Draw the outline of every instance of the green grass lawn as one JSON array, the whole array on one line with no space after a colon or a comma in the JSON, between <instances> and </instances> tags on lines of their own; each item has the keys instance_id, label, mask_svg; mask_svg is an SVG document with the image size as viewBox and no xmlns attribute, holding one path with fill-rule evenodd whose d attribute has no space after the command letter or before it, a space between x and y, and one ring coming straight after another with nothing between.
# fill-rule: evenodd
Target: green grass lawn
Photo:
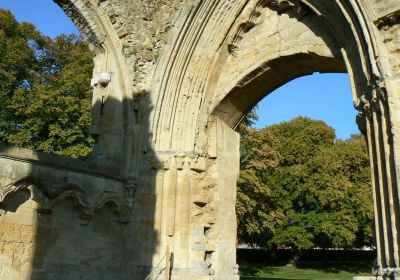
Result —
<instances>
[{"instance_id":1,"label":"green grass lawn","mask_svg":"<svg viewBox=\"0 0 400 280\"><path fill-rule=\"evenodd\" d=\"M341 264L323 265L319 264L311 265L300 265L296 268L287 266L271 266L259 264L248 263L240 264L240 270L241 280L270 280L274 279L287 280L294 280L292 279L303 280L351 280L353 276L359 275L367 275L371 276L371 263L363 264L365 263L355 264Z\"/></svg>"}]
</instances>

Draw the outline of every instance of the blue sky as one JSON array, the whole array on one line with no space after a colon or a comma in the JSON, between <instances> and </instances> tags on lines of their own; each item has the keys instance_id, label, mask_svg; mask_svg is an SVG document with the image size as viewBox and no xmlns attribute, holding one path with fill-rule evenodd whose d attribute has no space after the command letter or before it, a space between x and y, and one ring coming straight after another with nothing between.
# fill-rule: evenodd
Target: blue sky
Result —
<instances>
[{"instance_id":1,"label":"blue sky","mask_svg":"<svg viewBox=\"0 0 400 280\"><path fill-rule=\"evenodd\" d=\"M351 91L349 79L347 74L315 74L308 76L302 77L292 81L274 91L260 102L258 112L260 119L256 126L259 128L269 125L289 120L297 116L308 116L314 119L322 120L331 126L336 129L337 136L342 139L347 138L354 133L359 133L358 129L355 123L356 110L353 108ZM19 21L26 21L34 23L43 33L49 36L54 37L61 33L78 33L76 27L57 5L51 0L0 0L0 7L11 10Z\"/></svg>"},{"instance_id":2,"label":"blue sky","mask_svg":"<svg viewBox=\"0 0 400 280\"><path fill-rule=\"evenodd\" d=\"M299 115L305 116L324 121L335 129L339 138L348 138L351 134L360 133L355 122L355 117L357 113L353 106L350 82L349 78L347 74L323 74L315 73L312 75L301 77L288 83L274 91L260 102L258 112L260 119L256 126L261 127L289 120Z\"/></svg>"},{"instance_id":3,"label":"blue sky","mask_svg":"<svg viewBox=\"0 0 400 280\"><path fill-rule=\"evenodd\" d=\"M33 23L47 36L54 37L61 33L78 33L78 30L68 17L64 13L52 0L0 0L0 7L2 8L11 10L16 17L18 21L25 21Z\"/></svg>"}]
</instances>

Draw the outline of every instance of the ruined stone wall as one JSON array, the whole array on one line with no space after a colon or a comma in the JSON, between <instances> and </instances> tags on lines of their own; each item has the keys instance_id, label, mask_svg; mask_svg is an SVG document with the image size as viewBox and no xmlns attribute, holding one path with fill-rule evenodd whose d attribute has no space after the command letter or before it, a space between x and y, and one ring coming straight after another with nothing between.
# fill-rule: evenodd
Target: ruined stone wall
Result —
<instances>
[{"instance_id":1,"label":"ruined stone wall","mask_svg":"<svg viewBox=\"0 0 400 280\"><path fill-rule=\"evenodd\" d=\"M60 157L31 152L23 149L9 148L7 152L3 150L0 159L0 280L49 279L129 279L130 275L129 264L129 244L130 237L128 224L131 210L125 202L126 198L122 182L110 176L95 174L100 170L89 172L86 167L70 159L60 165Z\"/></svg>"},{"instance_id":2,"label":"ruined stone wall","mask_svg":"<svg viewBox=\"0 0 400 280\"><path fill-rule=\"evenodd\" d=\"M126 259L128 258L126 247L128 234L126 225L118 223L112 208L107 207L97 212L95 217L89 222L79 220L79 211L74 204L73 200L66 199L56 206L50 214L40 210L40 206L35 201L31 200L29 192L20 192L9 198L2 206L2 210L7 211L0 216L0 257L1 261L0 276L2 280L37 279L35 280L46 279L129 279Z\"/></svg>"},{"instance_id":3,"label":"ruined stone wall","mask_svg":"<svg viewBox=\"0 0 400 280\"><path fill-rule=\"evenodd\" d=\"M149 90L152 75L161 50L167 44L168 38L168 31L174 27L174 22L178 11L186 6L189 6L191 1L176 0L170 1L165 0L151 1L133 1L109 0L100 2L100 8L108 15L113 26L122 44L122 52L126 58L131 72L133 92L138 93Z\"/></svg>"},{"instance_id":4,"label":"ruined stone wall","mask_svg":"<svg viewBox=\"0 0 400 280\"><path fill-rule=\"evenodd\" d=\"M399 264L398 240L399 194L400 131L398 91L400 87L399 2L395 0L326 1L308 0L206 0L202 1L162 0L56 0L81 30L93 50L95 66L92 84L94 90L92 131L96 136L96 146L92 155L84 161L69 159L0 146L0 279L146 279L162 279L165 275L166 258L171 260L171 279L176 280L234 280L239 278L235 256L236 237L235 190L239 167L239 138L234 129L245 114L262 97L291 79L317 71L350 72L355 105L360 111L358 126L368 136L374 187L377 227L378 264L376 272L386 279L392 276ZM104 84L98 81L102 73L109 78Z\"/></svg>"}]
</instances>

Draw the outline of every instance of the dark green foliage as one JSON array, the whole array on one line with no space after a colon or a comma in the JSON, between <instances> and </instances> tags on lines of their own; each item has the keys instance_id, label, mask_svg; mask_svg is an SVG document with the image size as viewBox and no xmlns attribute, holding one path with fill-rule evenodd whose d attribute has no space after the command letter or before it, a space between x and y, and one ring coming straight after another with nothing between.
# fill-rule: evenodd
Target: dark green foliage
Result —
<instances>
[{"instance_id":1,"label":"dark green foliage","mask_svg":"<svg viewBox=\"0 0 400 280\"><path fill-rule=\"evenodd\" d=\"M251 128L241 128L242 142L241 172L238 185L238 200L237 204L239 227L239 238L244 242L266 248L272 245L289 246L296 250L317 247L358 247L372 244L372 222L373 216L369 169L369 161L365 142L359 135L347 140L335 140L335 131L323 122L303 117L299 117L294 120L265 128L257 131Z\"/></svg>"},{"instance_id":2,"label":"dark green foliage","mask_svg":"<svg viewBox=\"0 0 400 280\"><path fill-rule=\"evenodd\" d=\"M241 164L240 175L238 181L238 201L236 209L239 222L239 234L240 238L250 243L255 241L264 243L271 239L277 221L282 220L282 212L278 211L272 200L271 189L266 182L265 176L279 165L281 159L280 155L274 147L276 146L276 141L268 131L259 132L252 128L244 126L241 129L242 141L241 150Z\"/></svg>"},{"instance_id":3,"label":"dark green foliage","mask_svg":"<svg viewBox=\"0 0 400 280\"><path fill-rule=\"evenodd\" d=\"M90 50L80 39L73 35L62 35L53 40L40 34L33 25L26 23L18 23L10 12L0 9L0 140L13 145L48 152L75 157L84 156L90 152L93 140L89 135L91 99L90 80L93 67Z\"/></svg>"}]
</instances>

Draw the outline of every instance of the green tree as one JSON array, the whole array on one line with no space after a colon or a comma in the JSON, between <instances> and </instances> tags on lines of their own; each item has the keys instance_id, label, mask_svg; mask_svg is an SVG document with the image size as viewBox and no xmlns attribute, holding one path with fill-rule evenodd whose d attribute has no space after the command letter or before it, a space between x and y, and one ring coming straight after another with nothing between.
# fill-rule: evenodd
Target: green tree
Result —
<instances>
[{"instance_id":1,"label":"green tree","mask_svg":"<svg viewBox=\"0 0 400 280\"><path fill-rule=\"evenodd\" d=\"M42 38L33 25L25 23L18 23L9 11L0 10L0 101L0 139L5 141L8 135L14 133L18 128L19 120L14 113L12 106L12 99L16 91L31 87L30 81L37 67L34 49L40 50L43 44Z\"/></svg>"},{"instance_id":2,"label":"green tree","mask_svg":"<svg viewBox=\"0 0 400 280\"><path fill-rule=\"evenodd\" d=\"M259 132L254 128L243 126L241 132L242 141L240 151L241 155L240 168L240 174L237 185L237 203L236 207L238 222L238 233L239 239L243 242L254 245L265 244L272 238L277 221L282 220L282 214L271 199L271 189L266 183L265 176L279 165L281 158L279 153L273 147L277 145L276 141L268 131L263 132Z\"/></svg>"},{"instance_id":3,"label":"green tree","mask_svg":"<svg viewBox=\"0 0 400 280\"><path fill-rule=\"evenodd\" d=\"M245 242L266 248L274 244L292 247L295 251L316 247L357 247L372 244L372 197L370 187L369 160L364 140L358 135L346 140L335 140L335 131L323 122L303 117L299 117L294 120L265 128L258 131L250 128L252 134L242 133L242 150L241 171L238 186L238 205L239 237ZM254 166L262 166L267 164L268 168L259 169L254 173ZM275 154L279 160L271 161L270 154ZM267 191L260 196L260 185ZM253 216L253 220L247 217L243 219L243 213ZM258 213L263 213L267 218L265 219ZM252 165L243 164L252 161ZM252 234L255 228L258 234ZM242 208L248 207L247 213Z\"/></svg>"},{"instance_id":4,"label":"green tree","mask_svg":"<svg viewBox=\"0 0 400 280\"><path fill-rule=\"evenodd\" d=\"M93 66L89 49L80 38L73 35L61 35L53 40L40 34L33 25L26 23L18 23L10 12L0 9L0 78L2 82L0 86L0 134L1 140L12 145L48 152L75 157L85 156L89 153L93 144L93 140L89 135L91 99L90 79Z\"/></svg>"}]
</instances>

